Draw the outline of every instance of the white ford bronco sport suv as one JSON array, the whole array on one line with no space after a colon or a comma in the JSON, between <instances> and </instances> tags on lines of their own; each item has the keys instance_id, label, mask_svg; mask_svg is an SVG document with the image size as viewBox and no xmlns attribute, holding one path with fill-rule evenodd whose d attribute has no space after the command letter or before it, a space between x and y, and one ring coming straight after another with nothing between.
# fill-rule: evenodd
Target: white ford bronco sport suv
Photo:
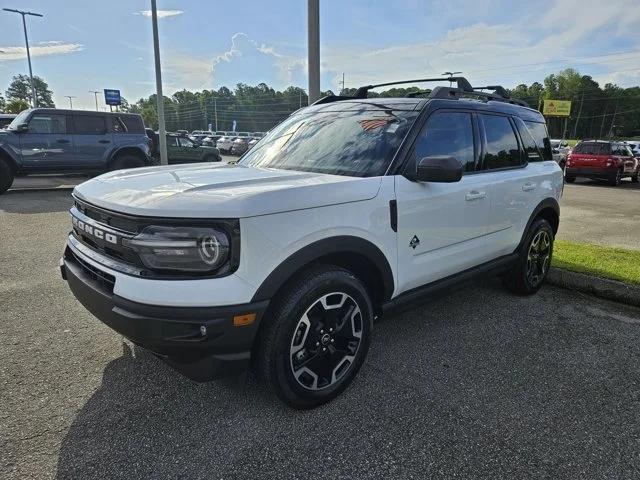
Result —
<instances>
[{"instance_id":1,"label":"white ford bronco sport suv","mask_svg":"<svg viewBox=\"0 0 640 480\"><path fill-rule=\"evenodd\" d=\"M390 308L411 305L479 274L501 274L507 287L520 295L537 292L547 275L558 224L563 175L553 156L543 116L520 101L509 99L502 87L484 87L494 93L474 89L464 78L456 77L457 87L439 87L404 98L366 98L371 86L361 87L353 97L330 96L296 112L272 130L234 166L205 164L142 168L107 173L75 187L72 227L61 263L62 274L77 299L101 321L194 380L202 381L246 369L250 364L283 401L295 408L310 408L331 400L347 387L363 364L370 342L374 318Z\"/></svg>"}]
</instances>

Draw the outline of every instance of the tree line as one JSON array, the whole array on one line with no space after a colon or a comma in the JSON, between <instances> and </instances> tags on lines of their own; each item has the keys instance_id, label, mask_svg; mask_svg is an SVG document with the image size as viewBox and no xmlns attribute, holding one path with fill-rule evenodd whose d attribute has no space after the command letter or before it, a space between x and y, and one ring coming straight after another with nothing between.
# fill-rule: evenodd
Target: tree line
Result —
<instances>
[{"instance_id":1,"label":"tree line","mask_svg":"<svg viewBox=\"0 0 640 480\"><path fill-rule=\"evenodd\" d=\"M602 88L591 76L583 75L573 69L567 69L547 76L542 83L521 84L507 91L511 96L525 101L533 108L542 110L544 100L572 100L571 116L567 118L557 117L546 117L551 138L596 138L640 136L640 86L625 88L607 82ZM193 130L208 129L209 125L216 130L231 130L235 121L237 131L267 131L309 101L307 95L302 88L291 86L281 91L276 90L263 82L255 86L240 83L232 90L224 86L216 90L189 91L185 89L164 97L164 109L167 130L174 131L180 129ZM0 94L0 111L16 113L29 106L31 91L28 75L16 75L6 91L6 100ZM124 100L120 110L142 114L147 126L158 129L158 122L155 93L132 104ZM54 107L51 90L45 81L39 77L34 77L38 94L38 107ZM421 91L418 87L392 88L382 92L369 91L369 97L383 97L402 96ZM352 95L356 89L345 89L341 94ZM321 95L335 94L330 89Z\"/></svg>"}]
</instances>

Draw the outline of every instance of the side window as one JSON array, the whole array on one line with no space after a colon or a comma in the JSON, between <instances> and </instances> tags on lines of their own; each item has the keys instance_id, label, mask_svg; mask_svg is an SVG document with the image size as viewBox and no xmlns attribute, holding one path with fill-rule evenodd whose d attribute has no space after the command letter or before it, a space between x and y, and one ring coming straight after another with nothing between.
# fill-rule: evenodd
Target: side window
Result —
<instances>
[{"instance_id":1,"label":"side window","mask_svg":"<svg viewBox=\"0 0 640 480\"><path fill-rule=\"evenodd\" d=\"M120 117L116 116L111 116L112 126L112 131L115 133L125 133L128 131L124 123Z\"/></svg>"},{"instance_id":2,"label":"side window","mask_svg":"<svg viewBox=\"0 0 640 480\"><path fill-rule=\"evenodd\" d=\"M193 145L193 144L189 139L182 137L181 136L178 140L181 147L192 147Z\"/></svg>"},{"instance_id":3,"label":"side window","mask_svg":"<svg viewBox=\"0 0 640 480\"><path fill-rule=\"evenodd\" d=\"M543 159L538 148L538 146L534 138L529 130L524 123L520 119L516 119L516 125L520 134L521 139L523 143L523 148L526 153L528 161L531 162L542 161Z\"/></svg>"},{"instance_id":4,"label":"side window","mask_svg":"<svg viewBox=\"0 0 640 480\"><path fill-rule=\"evenodd\" d=\"M529 132L534 139L542 156L541 160L553 160L552 148L545 122L544 123L528 121L524 123ZM524 139L526 136L521 131L521 135ZM534 161L530 156L528 161ZM520 129L520 122L517 122Z\"/></svg>"},{"instance_id":5,"label":"side window","mask_svg":"<svg viewBox=\"0 0 640 480\"><path fill-rule=\"evenodd\" d=\"M74 134L82 134L101 135L106 133L106 125L104 116L92 115L76 115L73 117L74 127Z\"/></svg>"},{"instance_id":6,"label":"side window","mask_svg":"<svg viewBox=\"0 0 640 480\"><path fill-rule=\"evenodd\" d=\"M471 114L464 112L437 112L429 117L415 144L413 156L416 161L428 156L450 156L456 158L463 167L463 171L476 171L476 166L473 133L473 128Z\"/></svg>"},{"instance_id":7,"label":"side window","mask_svg":"<svg viewBox=\"0 0 640 480\"><path fill-rule=\"evenodd\" d=\"M518 166L522 164L519 147L515 133L508 118L495 115L486 115L484 113L481 117L484 125L486 140L486 149L484 159L484 169L498 169Z\"/></svg>"},{"instance_id":8,"label":"side window","mask_svg":"<svg viewBox=\"0 0 640 480\"><path fill-rule=\"evenodd\" d=\"M124 124L128 133L144 133L144 125L141 117L137 115L121 115L120 119Z\"/></svg>"},{"instance_id":9,"label":"side window","mask_svg":"<svg viewBox=\"0 0 640 480\"><path fill-rule=\"evenodd\" d=\"M44 134L66 134L66 117L63 115L35 114L31 119L29 123L29 133Z\"/></svg>"},{"instance_id":10,"label":"side window","mask_svg":"<svg viewBox=\"0 0 640 480\"><path fill-rule=\"evenodd\" d=\"M166 142L167 146L171 146L174 147L178 146L177 137L173 136L167 136L167 138Z\"/></svg>"}]
</instances>

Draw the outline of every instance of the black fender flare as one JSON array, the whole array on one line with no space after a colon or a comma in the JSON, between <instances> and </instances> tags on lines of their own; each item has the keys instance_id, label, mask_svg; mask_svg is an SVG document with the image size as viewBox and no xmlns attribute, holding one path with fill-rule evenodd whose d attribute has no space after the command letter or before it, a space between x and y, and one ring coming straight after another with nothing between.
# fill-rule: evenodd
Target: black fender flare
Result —
<instances>
[{"instance_id":1,"label":"black fender flare","mask_svg":"<svg viewBox=\"0 0 640 480\"><path fill-rule=\"evenodd\" d=\"M20 170L19 165L16 159L10 152L1 145L0 146L0 159L7 159L8 161L9 166L13 169L14 173L16 173Z\"/></svg>"},{"instance_id":2,"label":"black fender flare","mask_svg":"<svg viewBox=\"0 0 640 480\"><path fill-rule=\"evenodd\" d=\"M251 301L270 300L290 278L306 266L322 258L336 254L352 254L364 257L374 265L380 274L384 290L383 294L385 299L390 299L394 289L394 279L391 267L386 257L380 249L371 242L360 237L352 236L337 236L323 239L307 245L291 255L279 265L269 274L256 291Z\"/></svg>"},{"instance_id":3,"label":"black fender flare","mask_svg":"<svg viewBox=\"0 0 640 480\"><path fill-rule=\"evenodd\" d=\"M525 228L523 232L521 240L516 249L515 252L516 253L520 252L529 230L533 222L539 215L543 210L548 209L552 209L556 214L559 220L560 214L560 207L558 201L554 198L546 198L539 203L535 208L530 216Z\"/></svg>"}]
</instances>

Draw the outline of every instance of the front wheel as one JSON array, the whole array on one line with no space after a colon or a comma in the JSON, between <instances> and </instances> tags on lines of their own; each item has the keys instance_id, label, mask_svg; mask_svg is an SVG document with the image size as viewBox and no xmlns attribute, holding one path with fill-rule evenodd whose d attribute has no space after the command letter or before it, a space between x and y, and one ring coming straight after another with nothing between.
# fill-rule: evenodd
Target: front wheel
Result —
<instances>
[{"instance_id":1,"label":"front wheel","mask_svg":"<svg viewBox=\"0 0 640 480\"><path fill-rule=\"evenodd\" d=\"M567 183L574 183L576 178L577 177L572 177L569 176L565 177L566 184Z\"/></svg>"},{"instance_id":2,"label":"front wheel","mask_svg":"<svg viewBox=\"0 0 640 480\"><path fill-rule=\"evenodd\" d=\"M620 185L622 177L622 172L618 169L615 174L609 179L609 185L612 186L616 186Z\"/></svg>"},{"instance_id":3,"label":"front wheel","mask_svg":"<svg viewBox=\"0 0 640 480\"><path fill-rule=\"evenodd\" d=\"M528 232L517 262L514 266L504 277L504 284L512 292L523 295L529 295L537 292L543 284L549 270L552 258L554 237L553 229L547 220L540 218L533 222Z\"/></svg>"},{"instance_id":4,"label":"front wheel","mask_svg":"<svg viewBox=\"0 0 640 480\"><path fill-rule=\"evenodd\" d=\"M362 282L351 273L338 267L326 266L315 268L294 279L279 298L275 307L262 326L258 356L258 372L281 400L293 408L302 409L312 408L330 401L342 392L352 381L364 361L369 347L373 318L373 310L370 298Z\"/></svg>"},{"instance_id":5,"label":"front wheel","mask_svg":"<svg viewBox=\"0 0 640 480\"><path fill-rule=\"evenodd\" d=\"M14 179L14 174L12 168L4 160L0 159L0 194L5 192L12 186Z\"/></svg>"}]
</instances>

